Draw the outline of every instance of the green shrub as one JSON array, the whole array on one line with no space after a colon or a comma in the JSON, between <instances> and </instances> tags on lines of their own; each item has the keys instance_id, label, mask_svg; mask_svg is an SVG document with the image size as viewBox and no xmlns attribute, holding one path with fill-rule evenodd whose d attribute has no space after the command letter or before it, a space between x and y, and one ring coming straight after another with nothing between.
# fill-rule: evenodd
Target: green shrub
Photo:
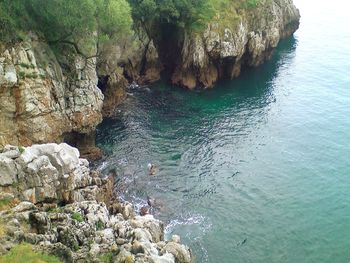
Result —
<instances>
[{"instance_id":1,"label":"green shrub","mask_svg":"<svg viewBox=\"0 0 350 263\"><path fill-rule=\"evenodd\" d=\"M24 63L20 63L19 65L24 68L28 68L27 69L31 67L31 65Z\"/></svg>"},{"instance_id":2,"label":"green shrub","mask_svg":"<svg viewBox=\"0 0 350 263\"><path fill-rule=\"evenodd\" d=\"M52 46L63 45L69 45L78 53L82 55L91 56L95 43L92 37L95 32L99 32L98 39L107 39L120 38L131 34L132 21L131 14L131 9L127 0L51 0L0 0L0 41L8 42L20 40L25 38L28 31L34 31L42 38L46 39ZM28 68L32 66L23 64L23 67Z\"/></svg>"},{"instance_id":3,"label":"green shrub","mask_svg":"<svg viewBox=\"0 0 350 263\"><path fill-rule=\"evenodd\" d=\"M18 74L20 78L25 78L26 74L24 73L26 72L20 71Z\"/></svg>"},{"instance_id":4,"label":"green shrub","mask_svg":"<svg viewBox=\"0 0 350 263\"><path fill-rule=\"evenodd\" d=\"M76 212L72 214L71 217L72 219L78 221L79 222L83 222L84 221L83 216L79 213Z\"/></svg>"},{"instance_id":5,"label":"green shrub","mask_svg":"<svg viewBox=\"0 0 350 263\"><path fill-rule=\"evenodd\" d=\"M25 149L24 147L20 146L19 145L18 149L21 154L24 153Z\"/></svg>"},{"instance_id":6,"label":"green shrub","mask_svg":"<svg viewBox=\"0 0 350 263\"><path fill-rule=\"evenodd\" d=\"M247 0L247 3L248 7L252 7L250 8L255 7L258 5L259 1L260 0Z\"/></svg>"}]
</instances>

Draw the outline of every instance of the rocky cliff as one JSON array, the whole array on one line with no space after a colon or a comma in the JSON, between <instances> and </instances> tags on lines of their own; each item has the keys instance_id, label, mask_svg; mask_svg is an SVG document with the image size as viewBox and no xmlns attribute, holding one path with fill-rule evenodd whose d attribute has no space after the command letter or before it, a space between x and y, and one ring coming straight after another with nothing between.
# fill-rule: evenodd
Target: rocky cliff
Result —
<instances>
[{"instance_id":1,"label":"rocky cliff","mask_svg":"<svg viewBox=\"0 0 350 263\"><path fill-rule=\"evenodd\" d=\"M157 54L152 44L144 45L140 40L123 48L118 43L102 46L98 52L100 56L87 58L73 51L68 47L63 48L58 52L53 52L53 48L34 34L30 33L25 41L12 44L0 44L0 148L7 144L27 146L35 143L56 142L66 141L80 149L84 155L93 159L100 156L101 152L95 147L94 131L104 116L110 116L116 107L126 96L125 89L129 81L136 80L142 83L159 80L160 72L157 61Z\"/></svg>"},{"instance_id":2,"label":"rocky cliff","mask_svg":"<svg viewBox=\"0 0 350 263\"><path fill-rule=\"evenodd\" d=\"M260 0L256 7L244 9L232 8L229 13L229 19L223 15L215 18L202 33L194 33L182 32L178 38L180 42L170 45L170 50L163 50L162 54L169 52L177 52L172 61L163 61L164 64L171 63L171 79L172 83L192 89L198 87L212 87L217 80L225 78L233 78L238 76L243 66L258 66L271 56L273 50L278 44L281 39L291 35L298 29L300 16L298 10L294 5L292 0ZM162 45L162 41L159 41L158 47Z\"/></svg>"},{"instance_id":3,"label":"rocky cliff","mask_svg":"<svg viewBox=\"0 0 350 263\"><path fill-rule=\"evenodd\" d=\"M256 7L242 10L233 8L225 15L215 17L204 32L190 32L169 27L162 28L156 27L155 33L149 36L139 29L137 37L123 44L113 43L106 45L95 45L95 53L100 55L87 58L76 52L72 52L72 48L62 46L59 52L53 52L53 47L30 32L26 41L13 44L0 44L0 128L0 148L7 144L28 146L34 143L57 142L65 141L79 148L84 156L94 159L101 156L101 151L95 147L94 130L103 118L112 115L116 106L123 101L126 95L125 89L128 84L135 81L140 84L150 83L158 80L163 69L167 72L172 83L192 89L198 87L212 87L218 79L237 77L244 66L256 66L268 59L281 38L289 36L299 27L299 13L291 0L260 0Z\"/></svg>"},{"instance_id":4,"label":"rocky cliff","mask_svg":"<svg viewBox=\"0 0 350 263\"><path fill-rule=\"evenodd\" d=\"M59 62L50 47L45 43L32 36L28 41L6 46L0 46L0 92L1 96L0 107L0 144L30 145L35 143L63 141L65 134L73 131L81 133L87 133L92 132L102 119L103 94L97 87L98 80L95 67L96 57L86 60L78 55L66 58L65 67Z\"/></svg>"},{"instance_id":5,"label":"rocky cliff","mask_svg":"<svg viewBox=\"0 0 350 263\"><path fill-rule=\"evenodd\" d=\"M164 226L162 222L156 219L151 215L140 216L136 214L130 204L118 202L113 196L112 192L115 187L111 178L101 178L99 172L91 171L87 160L79 158L78 150L66 144L45 144L22 148L7 145L0 154L0 257L20 242L25 242L35 245L36 248L57 256L64 262L102 262L101 257L108 258L108 262L122 263L127 262L138 262L191 263L193 259L190 251L186 246L181 244L178 236L174 236L170 241L164 241Z\"/></svg>"}]
</instances>

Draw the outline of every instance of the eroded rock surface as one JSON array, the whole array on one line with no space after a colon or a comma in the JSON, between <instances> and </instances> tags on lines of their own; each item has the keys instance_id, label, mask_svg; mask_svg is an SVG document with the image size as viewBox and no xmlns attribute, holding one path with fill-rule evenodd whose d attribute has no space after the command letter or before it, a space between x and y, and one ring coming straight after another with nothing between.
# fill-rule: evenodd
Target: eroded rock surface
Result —
<instances>
[{"instance_id":1,"label":"eroded rock surface","mask_svg":"<svg viewBox=\"0 0 350 263\"><path fill-rule=\"evenodd\" d=\"M12 146L6 146L0 154L0 200L8 205L0 207L0 255L5 253L18 243L25 242L35 245L37 249L56 255L64 262L101 262L101 257L108 258L109 262L121 263L128 262L145 262L186 263L193 262L193 257L188 247L179 243L180 239L175 235L171 241L164 241L164 226L162 222L156 219L152 215L140 216L135 214L131 204L118 202L113 198L112 191L114 187L112 179L102 179L98 172L90 171L87 160L79 158L78 150L68 145L64 144L52 144L34 145L23 149Z\"/></svg>"},{"instance_id":2,"label":"eroded rock surface","mask_svg":"<svg viewBox=\"0 0 350 263\"><path fill-rule=\"evenodd\" d=\"M65 63L68 70L64 70L49 46L44 42L38 40L35 36L31 36L28 41L9 46L0 46L0 94L1 98L0 105L0 144L29 145L34 143L53 142L63 142L64 134L74 131L82 133L89 133L102 121L102 115L103 93L97 88L96 58L85 59L78 55L70 56Z\"/></svg>"},{"instance_id":3,"label":"eroded rock surface","mask_svg":"<svg viewBox=\"0 0 350 263\"><path fill-rule=\"evenodd\" d=\"M273 50L278 44L281 39L291 35L298 29L300 16L298 10L294 5L292 0L275 0L271 1L260 1L259 5L255 8L247 9L234 20L232 24L221 21L213 21L202 34L184 34L184 40L182 44L181 59L177 62L177 66L172 74L172 83L180 85L192 89L196 87L212 87L215 82L221 78L230 78L237 77L240 73L242 65L257 66L261 64L271 56Z\"/></svg>"}]
</instances>

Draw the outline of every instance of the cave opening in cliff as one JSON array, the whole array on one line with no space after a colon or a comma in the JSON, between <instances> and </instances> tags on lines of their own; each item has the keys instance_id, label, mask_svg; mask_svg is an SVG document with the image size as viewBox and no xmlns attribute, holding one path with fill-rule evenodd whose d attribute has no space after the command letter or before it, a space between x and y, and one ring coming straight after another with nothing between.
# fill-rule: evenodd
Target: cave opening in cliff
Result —
<instances>
[{"instance_id":1,"label":"cave opening in cliff","mask_svg":"<svg viewBox=\"0 0 350 263\"><path fill-rule=\"evenodd\" d=\"M159 26L159 30L153 38L160 57L160 59L164 67L162 74L164 77L169 78L175 70L177 66L181 61L181 54L184 38L184 30L176 25L169 23L164 23Z\"/></svg>"},{"instance_id":2,"label":"cave opening in cliff","mask_svg":"<svg viewBox=\"0 0 350 263\"><path fill-rule=\"evenodd\" d=\"M84 158L88 159L92 161L100 159L102 155L102 150L97 147L96 146L96 131L94 131L87 133L81 133L74 131L67 133L64 134L64 142L70 145L79 149L82 158Z\"/></svg>"},{"instance_id":3,"label":"cave opening in cliff","mask_svg":"<svg viewBox=\"0 0 350 263\"><path fill-rule=\"evenodd\" d=\"M107 85L109 78L108 74L107 76L98 76L98 82L97 87L101 90L103 94L105 94L107 87Z\"/></svg>"}]
</instances>

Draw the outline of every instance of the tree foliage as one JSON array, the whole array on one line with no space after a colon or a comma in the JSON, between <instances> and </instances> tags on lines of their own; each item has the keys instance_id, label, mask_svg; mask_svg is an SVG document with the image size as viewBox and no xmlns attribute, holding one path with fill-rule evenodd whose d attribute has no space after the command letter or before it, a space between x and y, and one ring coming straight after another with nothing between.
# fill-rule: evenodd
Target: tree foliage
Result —
<instances>
[{"instance_id":1,"label":"tree foliage","mask_svg":"<svg viewBox=\"0 0 350 263\"><path fill-rule=\"evenodd\" d=\"M234 10L242 8L247 8L256 6L260 0L129 0L132 7L132 12L135 23L139 23L143 27L152 27L152 25L158 25L167 23L172 24L187 30L202 30L214 17L224 13L233 8Z\"/></svg>"},{"instance_id":2,"label":"tree foliage","mask_svg":"<svg viewBox=\"0 0 350 263\"><path fill-rule=\"evenodd\" d=\"M115 38L130 33L132 24L131 11L129 4L126 0L0 0L0 39L6 41L21 39L23 35L22 33L32 30L42 35L49 43L59 43L64 42L69 43L73 43L78 47L78 41L87 43L92 36L97 34L100 40Z\"/></svg>"},{"instance_id":3,"label":"tree foliage","mask_svg":"<svg viewBox=\"0 0 350 263\"><path fill-rule=\"evenodd\" d=\"M153 24L173 24L183 28L188 28L205 24L214 14L214 10L210 0L129 0L130 3L133 9L132 11L135 22L138 22L145 26L149 26Z\"/></svg>"},{"instance_id":4,"label":"tree foliage","mask_svg":"<svg viewBox=\"0 0 350 263\"><path fill-rule=\"evenodd\" d=\"M256 6L260 0L0 0L0 40L5 41L9 41L23 38L23 33L32 30L40 34L48 41L53 43L62 41L75 43L79 40L87 43L93 34L97 34L101 41L107 39L120 38L130 33L133 22L136 29L141 28L146 29L146 32L152 29L154 25L171 24L179 28L183 28L187 30L199 30L204 28L214 17L218 17L229 9L227 7L235 8L240 6L246 8ZM131 14L135 20L132 20Z\"/></svg>"}]
</instances>

